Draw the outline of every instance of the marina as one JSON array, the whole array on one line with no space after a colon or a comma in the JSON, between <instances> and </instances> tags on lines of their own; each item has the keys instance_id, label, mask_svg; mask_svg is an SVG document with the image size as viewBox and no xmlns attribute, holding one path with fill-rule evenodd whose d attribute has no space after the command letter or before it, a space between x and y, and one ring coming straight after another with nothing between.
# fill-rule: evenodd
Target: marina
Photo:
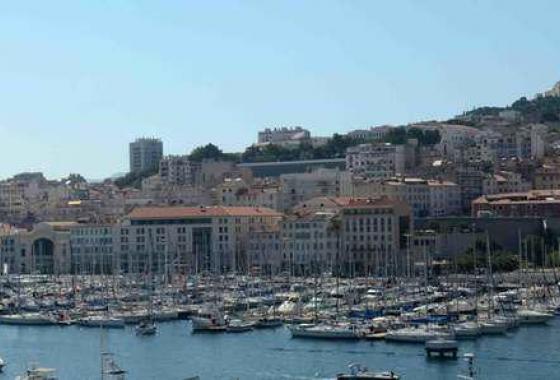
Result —
<instances>
[{"instance_id":1,"label":"marina","mask_svg":"<svg viewBox=\"0 0 560 380\"><path fill-rule=\"evenodd\" d=\"M544 377L560 369L560 361L556 354L560 337L559 294L552 270L492 275L492 282L486 276L450 275L432 278L425 287L414 278L395 281L367 278L340 278L321 274L314 278L238 276L145 279L119 276L15 276L3 278L1 285L3 299L0 320L1 356L5 364L3 377L11 380L35 363L56 370L58 379L98 379L102 342L113 354L120 366L109 379L181 379L198 376L202 379L231 379L334 379L345 371L350 363L359 363L368 368L367 376L393 374L401 379L456 378L461 372L463 355L476 354L477 378L483 379L514 378L506 375L530 371ZM428 360L443 357L456 360Z\"/></svg>"}]
</instances>

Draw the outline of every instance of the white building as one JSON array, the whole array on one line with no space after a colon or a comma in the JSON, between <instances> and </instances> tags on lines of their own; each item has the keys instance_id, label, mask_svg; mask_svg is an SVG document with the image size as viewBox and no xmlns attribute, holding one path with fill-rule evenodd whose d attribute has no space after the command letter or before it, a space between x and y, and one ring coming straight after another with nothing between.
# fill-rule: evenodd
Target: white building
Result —
<instances>
[{"instance_id":1,"label":"white building","mask_svg":"<svg viewBox=\"0 0 560 380\"><path fill-rule=\"evenodd\" d=\"M146 207L134 209L118 227L115 249L118 264L121 271L126 272L139 273L149 270L156 273L188 273L211 272L244 271L248 269L247 246L252 232L273 229L279 222L283 215L268 208L244 207L217 207Z\"/></svg>"},{"instance_id":2,"label":"white building","mask_svg":"<svg viewBox=\"0 0 560 380\"><path fill-rule=\"evenodd\" d=\"M188 156L169 155L163 158L162 159L159 164L159 177L162 184L167 185L187 185L192 186L194 182L194 167L193 163L189 161Z\"/></svg>"},{"instance_id":3,"label":"white building","mask_svg":"<svg viewBox=\"0 0 560 380\"><path fill-rule=\"evenodd\" d=\"M287 128L285 127L272 129L268 128L258 132L258 144L275 144L279 145L295 143L305 141L310 139L311 135L309 131L299 126L291 128Z\"/></svg>"},{"instance_id":4,"label":"white building","mask_svg":"<svg viewBox=\"0 0 560 380\"><path fill-rule=\"evenodd\" d=\"M374 144L363 144L349 148L346 153L346 169L350 171L353 176L367 178L380 179L389 178L404 172L405 164L405 157L404 146L380 143Z\"/></svg>"}]
</instances>

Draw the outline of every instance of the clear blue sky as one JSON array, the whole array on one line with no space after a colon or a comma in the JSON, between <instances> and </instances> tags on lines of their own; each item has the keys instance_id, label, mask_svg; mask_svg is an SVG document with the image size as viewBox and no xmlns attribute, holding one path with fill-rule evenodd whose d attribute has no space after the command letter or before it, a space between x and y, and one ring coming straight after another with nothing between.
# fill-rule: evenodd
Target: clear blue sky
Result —
<instances>
[{"instance_id":1,"label":"clear blue sky","mask_svg":"<svg viewBox=\"0 0 560 380\"><path fill-rule=\"evenodd\" d=\"M240 150L255 140L257 130L267 126L301 125L320 135L386 123L394 124L449 117L478 105L505 105L524 95L531 96L552 86L560 77L560 33L558 29L559 1L325 1L74 1L4 1L0 5L0 179L24 170L41 170L53 178L77 171L92 179L127 170L128 142L138 136L160 136L166 153L183 153L202 143L213 142L227 151Z\"/></svg>"}]
</instances>

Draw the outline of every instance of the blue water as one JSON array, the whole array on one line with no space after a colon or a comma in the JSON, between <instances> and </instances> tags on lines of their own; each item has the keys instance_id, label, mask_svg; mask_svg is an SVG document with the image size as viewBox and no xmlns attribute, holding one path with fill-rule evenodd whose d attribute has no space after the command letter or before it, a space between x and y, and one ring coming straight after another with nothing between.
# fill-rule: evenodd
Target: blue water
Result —
<instances>
[{"instance_id":1,"label":"blue water","mask_svg":"<svg viewBox=\"0 0 560 380\"><path fill-rule=\"evenodd\" d=\"M137 337L132 328L107 331L108 348L116 354L117 362L129 372L127 379L181 380L198 374L202 380L212 379L328 379L345 370L348 363L355 362L366 365L371 369L391 369L401 374L404 380L453 379L466 364L461 360L427 360L421 345L358 341L340 342L291 339L287 329L255 331L242 334L191 334L189 322L179 321L159 325L158 335L151 337ZM57 368L60 380L100 379L100 332L96 329L73 327L34 327L1 325L0 330L0 356L9 363L0 379L13 379L15 375L21 373L29 362L38 362L43 366ZM480 379L560 379L560 320L556 319L547 326L523 327L503 337L483 337L475 341L461 341L460 352L475 352Z\"/></svg>"}]
</instances>

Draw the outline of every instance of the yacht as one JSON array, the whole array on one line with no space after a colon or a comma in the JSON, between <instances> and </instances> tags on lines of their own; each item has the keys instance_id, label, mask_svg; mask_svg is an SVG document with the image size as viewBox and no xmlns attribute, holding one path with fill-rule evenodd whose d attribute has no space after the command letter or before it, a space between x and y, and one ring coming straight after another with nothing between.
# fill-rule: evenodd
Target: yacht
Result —
<instances>
[{"instance_id":1,"label":"yacht","mask_svg":"<svg viewBox=\"0 0 560 380\"><path fill-rule=\"evenodd\" d=\"M23 313L19 314L1 315L0 318L0 323L4 324L17 325L51 325L56 324L56 320L46 315L39 313Z\"/></svg>"},{"instance_id":2,"label":"yacht","mask_svg":"<svg viewBox=\"0 0 560 380\"><path fill-rule=\"evenodd\" d=\"M385 340L391 341L411 343L424 343L429 340L442 339L448 339L453 337L452 333L446 331L442 331L434 330L427 328L421 328L405 327L405 328L394 330L388 330L385 336Z\"/></svg>"},{"instance_id":3,"label":"yacht","mask_svg":"<svg viewBox=\"0 0 560 380\"><path fill-rule=\"evenodd\" d=\"M328 339L359 339L359 333L353 325L345 324L301 324L299 325L293 325L289 326L289 329L293 338L305 338Z\"/></svg>"},{"instance_id":4,"label":"yacht","mask_svg":"<svg viewBox=\"0 0 560 380\"><path fill-rule=\"evenodd\" d=\"M85 317L79 320L78 324L85 327L93 327L114 328L125 328L125 323L123 319L114 317L106 316L88 316L90 317Z\"/></svg>"}]
</instances>

